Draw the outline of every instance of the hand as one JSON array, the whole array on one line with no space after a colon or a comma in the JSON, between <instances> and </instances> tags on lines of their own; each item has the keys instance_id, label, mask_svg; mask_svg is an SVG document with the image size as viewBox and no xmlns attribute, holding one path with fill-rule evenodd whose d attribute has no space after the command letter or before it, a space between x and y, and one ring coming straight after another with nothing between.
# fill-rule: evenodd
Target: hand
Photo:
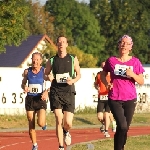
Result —
<instances>
[{"instance_id":1,"label":"hand","mask_svg":"<svg viewBox=\"0 0 150 150\"><path fill-rule=\"evenodd\" d=\"M100 87L97 87L98 92L100 92Z\"/></svg>"},{"instance_id":2,"label":"hand","mask_svg":"<svg viewBox=\"0 0 150 150\"><path fill-rule=\"evenodd\" d=\"M105 87L109 90L111 90L113 88L113 84L111 83L110 83Z\"/></svg>"},{"instance_id":3,"label":"hand","mask_svg":"<svg viewBox=\"0 0 150 150\"><path fill-rule=\"evenodd\" d=\"M41 98L43 101L47 99L48 97L48 91L46 90L42 93Z\"/></svg>"},{"instance_id":4,"label":"hand","mask_svg":"<svg viewBox=\"0 0 150 150\"><path fill-rule=\"evenodd\" d=\"M134 75L134 73L130 67L127 69L126 70L126 75L129 77L133 77Z\"/></svg>"},{"instance_id":5,"label":"hand","mask_svg":"<svg viewBox=\"0 0 150 150\"><path fill-rule=\"evenodd\" d=\"M72 78L70 77L68 77L67 82L68 85L72 85L74 83Z\"/></svg>"},{"instance_id":6,"label":"hand","mask_svg":"<svg viewBox=\"0 0 150 150\"><path fill-rule=\"evenodd\" d=\"M52 82L54 78L53 74L49 74L48 77L49 81Z\"/></svg>"},{"instance_id":7,"label":"hand","mask_svg":"<svg viewBox=\"0 0 150 150\"><path fill-rule=\"evenodd\" d=\"M24 89L24 93L30 92L29 91L29 87L25 86Z\"/></svg>"}]
</instances>

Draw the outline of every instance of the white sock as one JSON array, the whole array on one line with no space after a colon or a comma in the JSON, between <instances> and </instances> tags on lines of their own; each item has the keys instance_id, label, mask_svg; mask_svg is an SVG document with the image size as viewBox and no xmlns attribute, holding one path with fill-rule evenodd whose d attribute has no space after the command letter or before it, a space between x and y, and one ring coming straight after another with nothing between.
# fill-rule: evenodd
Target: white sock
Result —
<instances>
[{"instance_id":1,"label":"white sock","mask_svg":"<svg viewBox=\"0 0 150 150\"><path fill-rule=\"evenodd\" d=\"M36 143L32 144L35 146L38 144Z\"/></svg>"},{"instance_id":2,"label":"white sock","mask_svg":"<svg viewBox=\"0 0 150 150\"><path fill-rule=\"evenodd\" d=\"M116 124L116 122L114 121L111 123Z\"/></svg>"}]
</instances>

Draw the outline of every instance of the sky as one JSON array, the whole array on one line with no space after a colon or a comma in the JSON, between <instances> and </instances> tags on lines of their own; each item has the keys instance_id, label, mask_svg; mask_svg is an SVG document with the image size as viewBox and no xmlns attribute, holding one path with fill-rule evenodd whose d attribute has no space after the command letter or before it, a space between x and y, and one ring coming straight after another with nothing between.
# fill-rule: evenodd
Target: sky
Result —
<instances>
[{"instance_id":1,"label":"sky","mask_svg":"<svg viewBox=\"0 0 150 150\"><path fill-rule=\"evenodd\" d=\"M44 5L47 0L39 0L37 1L41 2L42 5ZM77 0L80 2L81 1L85 1L83 2L89 3L89 0ZM32 1L36 1L38 0L34 0Z\"/></svg>"}]
</instances>

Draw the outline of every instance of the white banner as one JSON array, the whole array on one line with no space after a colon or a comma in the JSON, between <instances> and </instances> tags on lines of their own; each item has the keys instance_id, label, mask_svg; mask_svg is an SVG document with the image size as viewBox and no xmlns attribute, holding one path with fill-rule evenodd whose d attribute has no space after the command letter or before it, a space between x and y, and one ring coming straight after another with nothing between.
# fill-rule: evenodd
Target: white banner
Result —
<instances>
[{"instance_id":1,"label":"white banner","mask_svg":"<svg viewBox=\"0 0 150 150\"><path fill-rule=\"evenodd\" d=\"M21 90L22 74L24 70L25 69L19 68L2 68L1 66L0 71L0 114L9 114L24 113L25 111L24 106L25 108L25 98L26 94L24 94L22 88ZM97 91L94 86L95 77L98 71L100 71L100 68L81 68L81 79L75 84L77 96L76 94L76 100L75 102L76 106L76 110L85 108L86 107L91 107L95 108L97 105L97 95L98 97ZM150 93L149 95L150 87L150 69L149 67L145 67L145 71L144 75L145 83L143 86L136 85L137 89L137 94L138 102L136 110L136 112L146 112L150 110ZM47 101L48 109L49 112L50 110L50 105L49 101ZM50 85L50 82L46 82L46 85L47 89Z\"/></svg>"},{"instance_id":2,"label":"white banner","mask_svg":"<svg viewBox=\"0 0 150 150\"><path fill-rule=\"evenodd\" d=\"M144 85L140 86L142 85L136 84L137 94L137 100L138 102L136 108L136 112L141 112L139 113L144 112L150 112L150 67L145 67L144 70L145 68L144 77Z\"/></svg>"}]
</instances>

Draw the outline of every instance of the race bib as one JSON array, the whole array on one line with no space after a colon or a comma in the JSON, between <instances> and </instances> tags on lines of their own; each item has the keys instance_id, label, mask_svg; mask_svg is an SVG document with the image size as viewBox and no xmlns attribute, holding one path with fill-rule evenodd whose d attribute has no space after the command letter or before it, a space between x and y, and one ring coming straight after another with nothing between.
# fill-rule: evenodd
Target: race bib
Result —
<instances>
[{"instance_id":1,"label":"race bib","mask_svg":"<svg viewBox=\"0 0 150 150\"><path fill-rule=\"evenodd\" d=\"M114 73L115 75L119 75L124 77L128 77L129 78L126 74L126 69L128 69L130 67L133 72L133 66L129 66L116 64L115 66Z\"/></svg>"},{"instance_id":2,"label":"race bib","mask_svg":"<svg viewBox=\"0 0 150 150\"><path fill-rule=\"evenodd\" d=\"M70 77L69 72L68 73L58 74L56 74L56 79L57 83L67 83L67 79Z\"/></svg>"},{"instance_id":3,"label":"race bib","mask_svg":"<svg viewBox=\"0 0 150 150\"><path fill-rule=\"evenodd\" d=\"M42 85L38 84L29 84L29 93L42 93L43 92L42 87Z\"/></svg>"},{"instance_id":4,"label":"race bib","mask_svg":"<svg viewBox=\"0 0 150 150\"><path fill-rule=\"evenodd\" d=\"M100 100L108 100L108 95L100 95Z\"/></svg>"}]
</instances>

